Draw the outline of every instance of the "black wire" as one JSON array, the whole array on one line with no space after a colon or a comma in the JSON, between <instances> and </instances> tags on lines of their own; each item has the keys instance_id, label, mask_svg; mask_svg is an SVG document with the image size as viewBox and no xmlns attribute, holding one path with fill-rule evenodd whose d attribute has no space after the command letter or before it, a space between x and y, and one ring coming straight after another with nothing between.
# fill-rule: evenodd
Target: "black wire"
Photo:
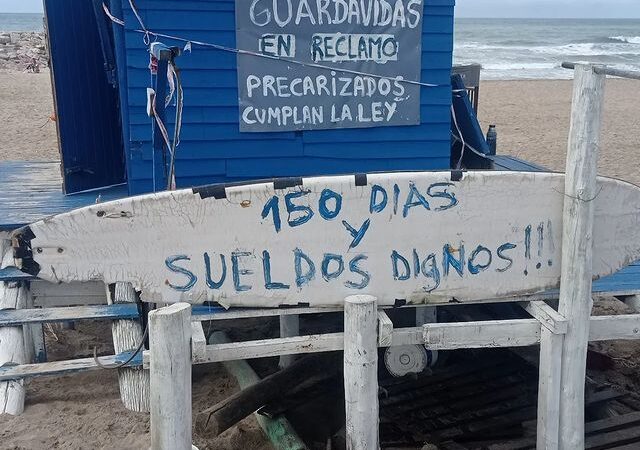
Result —
<instances>
[{"instance_id":1,"label":"black wire","mask_svg":"<svg viewBox=\"0 0 640 450\"><path fill-rule=\"evenodd\" d=\"M121 363L115 364L109 364L105 365L100 362L97 356L97 347L94 347L93 356L94 360L98 367L109 370L114 369L118 369L128 365L136 356L142 349L144 345L146 339L148 335L148 323L145 327L143 335L136 349L129 358L125 361Z\"/></svg>"}]
</instances>

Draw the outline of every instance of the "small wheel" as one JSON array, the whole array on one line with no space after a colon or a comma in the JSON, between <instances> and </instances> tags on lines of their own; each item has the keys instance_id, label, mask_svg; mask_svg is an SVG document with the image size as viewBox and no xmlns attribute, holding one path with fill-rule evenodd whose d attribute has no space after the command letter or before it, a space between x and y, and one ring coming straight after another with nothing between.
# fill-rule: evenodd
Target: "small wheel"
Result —
<instances>
[{"instance_id":1,"label":"small wheel","mask_svg":"<svg viewBox=\"0 0 640 450\"><path fill-rule=\"evenodd\" d=\"M437 358L437 352L428 351L422 345L406 345L404 346L396 346L387 348L384 354L384 359L385 365L390 374L396 377L401 377L413 373L420 373L426 368L434 365Z\"/></svg>"}]
</instances>

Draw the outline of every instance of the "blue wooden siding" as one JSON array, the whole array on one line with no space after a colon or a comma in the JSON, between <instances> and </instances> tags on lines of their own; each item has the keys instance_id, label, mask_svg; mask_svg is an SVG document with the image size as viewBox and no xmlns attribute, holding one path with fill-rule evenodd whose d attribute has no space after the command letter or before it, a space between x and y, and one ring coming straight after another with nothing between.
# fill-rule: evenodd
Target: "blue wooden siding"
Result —
<instances>
[{"instance_id":1,"label":"blue wooden siding","mask_svg":"<svg viewBox=\"0 0 640 450\"><path fill-rule=\"evenodd\" d=\"M176 60L181 69L184 91L183 129L177 154L176 173L178 187L185 187L200 184L284 176L296 176L389 170L430 169L447 169L450 163L450 115L451 95L450 80L453 40L453 20L454 0L425 0L421 80L438 86L421 88L421 124L417 126L362 129L267 133L239 133L236 54L194 45L192 53L187 53ZM124 42L116 43L126 49L118 54L118 64L127 68L120 75L125 84L121 89L121 97L127 104L123 114L128 160L129 189L132 194L151 191L152 187L152 164L151 123L146 114L146 88L150 86L149 55L141 34L133 30L140 28L127 0L111 0L125 19ZM235 23L234 0L136 0L139 12L148 29L162 33L235 47ZM173 131L174 110L171 106L167 112L167 127ZM185 46L183 42L161 39L165 45Z\"/></svg>"},{"instance_id":2,"label":"blue wooden siding","mask_svg":"<svg viewBox=\"0 0 640 450\"><path fill-rule=\"evenodd\" d=\"M45 0L44 3L51 59L53 88L65 193L71 193L125 182L124 169L124 155L119 117L117 89L111 84L106 72L102 49L103 41L98 31L98 25L92 2L87 0ZM104 44L110 45L109 29L104 21Z\"/></svg>"}]
</instances>

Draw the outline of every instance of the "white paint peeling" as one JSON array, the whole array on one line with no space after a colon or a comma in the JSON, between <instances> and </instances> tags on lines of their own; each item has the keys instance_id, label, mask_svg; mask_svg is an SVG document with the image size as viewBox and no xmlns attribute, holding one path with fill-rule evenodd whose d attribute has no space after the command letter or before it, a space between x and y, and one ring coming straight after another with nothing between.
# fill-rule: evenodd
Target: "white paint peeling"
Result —
<instances>
[{"instance_id":1,"label":"white paint peeling","mask_svg":"<svg viewBox=\"0 0 640 450\"><path fill-rule=\"evenodd\" d=\"M275 191L271 182L226 188L226 199L202 198L190 189L128 198L91 206L36 222L30 227L36 237L32 240L33 258L40 266L40 277L53 281L71 282L76 281L131 282L146 301L201 303L211 299L227 306L271 306L305 303L315 306L340 304L348 294L375 294L380 305L394 304L398 298L417 303L460 302L533 293L559 285L564 175L548 173L490 172L467 172L461 182L450 182L450 172L369 174L365 186L354 186L354 176L305 178L302 185ZM640 257L640 189L625 182L600 177L596 206L594 274L604 276ZM221 279L223 258L227 273L220 287L216 283ZM304 277L310 273L310 260L315 268L313 278ZM539 235L546 241L539 247Z\"/></svg>"}]
</instances>

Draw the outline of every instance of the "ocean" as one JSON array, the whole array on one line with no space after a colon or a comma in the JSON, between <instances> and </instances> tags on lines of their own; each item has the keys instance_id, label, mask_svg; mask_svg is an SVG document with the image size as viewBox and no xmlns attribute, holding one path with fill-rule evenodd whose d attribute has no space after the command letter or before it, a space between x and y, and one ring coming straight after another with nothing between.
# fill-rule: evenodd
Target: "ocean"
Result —
<instances>
[{"instance_id":1,"label":"ocean","mask_svg":"<svg viewBox=\"0 0 640 450\"><path fill-rule=\"evenodd\" d=\"M563 79L572 77L572 72L559 67L563 61L604 63L618 68L640 70L640 19L482 19L460 18L455 20L454 64L480 63L483 67L482 79ZM14 14L0 13L0 31L43 31L43 14Z\"/></svg>"},{"instance_id":2,"label":"ocean","mask_svg":"<svg viewBox=\"0 0 640 450\"><path fill-rule=\"evenodd\" d=\"M640 19L613 19L607 20L591 19L475 19L460 18L455 21L455 35L454 60L455 64L479 63L483 66L482 79L562 79L572 77L572 72L561 68L560 64L565 61L602 63L622 69L640 70Z\"/></svg>"},{"instance_id":3,"label":"ocean","mask_svg":"<svg viewBox=\"0 0 640 450\"><path fill-rule=\"evenodd\" d=\"M0 31L43 31L43 14L37 13L0 13Z\"/></svg>"}]
</instances>

